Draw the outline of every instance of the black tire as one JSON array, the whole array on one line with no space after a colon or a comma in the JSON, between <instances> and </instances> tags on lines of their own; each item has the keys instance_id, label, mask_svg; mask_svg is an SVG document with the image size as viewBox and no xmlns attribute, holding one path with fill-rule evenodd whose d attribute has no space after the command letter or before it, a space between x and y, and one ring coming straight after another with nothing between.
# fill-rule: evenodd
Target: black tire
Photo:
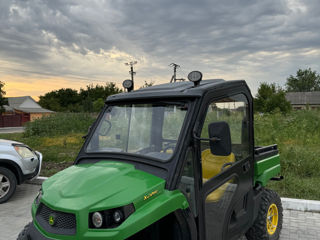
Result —
<instances>
[{"instance_id":1,"label":"black tire","mask_svg":"<svg viewBox=\"0 0 320 240\"><path fill-rule=\"evenodd\" d=\"M259 212L257 218L254 223L252 227L247 231L246 236L248 240L278 240L280 235L280 232L282 228L283 218L283 210L280 198L276 192L268 189L264 189L263 192L261 200ZM278 224L277 224L275 232L273 234L269 234L267 227L267 216L269 208L272 204L276 204L278 211Z\"/></svg>"},{"instance_id":2,"label":"black tire","mask_svg":"<svg viewBox=\"0 0 320 240\"><path fill-rule=\"evenodd\" d=\"M29 222L19 234L17 238L17 240L30 240L29 235L28 237L29 233L29 230L32 223L33 222Z\"/></svg>"},{"instance_id":3,"label":"black tire","mask_svg":"<svg viewBox=\"0 0 320 240\"><path fill-rule=\"evenodd\" d=\"M6 168L2 167L0 167L0 178L1 176L0 182L1 180L0 186L0 190L4 191L5 193L2 197L0 192L0 204L4 203L10 199L14 193L16 189L17 181L16 177L12 171ZM3 185L9 183L9 188L3 187Z\"/></svg>"}]
</instances>

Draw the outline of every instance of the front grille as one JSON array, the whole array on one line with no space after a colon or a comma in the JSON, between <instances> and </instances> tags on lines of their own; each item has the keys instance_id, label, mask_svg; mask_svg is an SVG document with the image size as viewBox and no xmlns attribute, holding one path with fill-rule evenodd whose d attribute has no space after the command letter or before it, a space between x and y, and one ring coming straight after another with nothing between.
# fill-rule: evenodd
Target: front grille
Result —
<instances>
[{"instance_id":1,"label":"front grille","mask_svg":"<svg viewBox=\"0 0 320 240\"><path fill-rule=\"evenodd\" d=\"M59 211L56 211L48 207L42 203L41 202L37 210L36 217L37 222L48 232L56 234L71 235L75 235L76 233L76 219L75 214L67 213ZM50 218L51 220L53 219L54 220L50 222Z\"/></svg>"}]
</instances>

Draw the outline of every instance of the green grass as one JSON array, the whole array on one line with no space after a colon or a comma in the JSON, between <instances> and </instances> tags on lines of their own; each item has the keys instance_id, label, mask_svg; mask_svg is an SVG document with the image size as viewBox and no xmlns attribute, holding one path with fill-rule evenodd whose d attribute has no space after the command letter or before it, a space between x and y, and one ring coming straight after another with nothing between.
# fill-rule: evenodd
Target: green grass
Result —
<instances>
[{"instance_id":1,"label":"green grass","mask_svg":"<svg viewBox=\"0 0 320 240\"><path fill-rule=\"evenodd\" d=\"M255 139L256 145L267 145L277 143L279 148L282 170L281 174L286 178L280 182L270 182L269 187L274 189L283 197L301 198L308 199L320 200L320 190L318 186L320 178L320 111L312 110L301 110L299 111L294 111L286 115L278 113L270 115L255 116Z\"/></svg>"},{"instance_id":2,"label":"green grass","mask_svg":"<svg viewBox=\"0 0 320 240\"><path fill-rule=\"evenodd\" d=\"M320 189L318 185L320 181L320 111L310 110L302 111L294 111L286 115L278 114L255 115L255 139L256 145L262 146L277 143L279 148L282 170L282 175L286 178L280 182L270 182L268 186L276 191L283 197L301 198L308 199L320 200ZM82 120L83 116L80 114L63 115L56 115L56 121L48 121L48 119L44 119L45 123L40 120L27 126L26 134L1 134L0 138L9 139L20 141L43 153L44 159L42 174L44 176L50 176L59 171L72 164L76 157L84 141L81 137L87 132L88 127L94 120L94 116L88 115L87 120ZM60 116L65 120L60 120Z\"/></svg>"}]
</instances>

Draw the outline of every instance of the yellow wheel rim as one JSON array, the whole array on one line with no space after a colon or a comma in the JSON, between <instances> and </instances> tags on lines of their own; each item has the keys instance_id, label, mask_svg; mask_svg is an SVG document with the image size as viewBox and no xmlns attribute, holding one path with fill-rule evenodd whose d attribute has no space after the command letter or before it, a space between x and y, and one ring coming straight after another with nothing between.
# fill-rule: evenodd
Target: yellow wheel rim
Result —
<instances>
[{"instance_id":1,"label":"yellow wheel rim","mask_svg":"<svg viewBox=\"0 0 320 240\"><path fill-rule=\"evenodd\" d=\"M273 235L276 232L278 223L278 209L276 205L277 204L271 204L268 210L267 217L267 230L269 235Z\"/></svg>"}]
</instances>

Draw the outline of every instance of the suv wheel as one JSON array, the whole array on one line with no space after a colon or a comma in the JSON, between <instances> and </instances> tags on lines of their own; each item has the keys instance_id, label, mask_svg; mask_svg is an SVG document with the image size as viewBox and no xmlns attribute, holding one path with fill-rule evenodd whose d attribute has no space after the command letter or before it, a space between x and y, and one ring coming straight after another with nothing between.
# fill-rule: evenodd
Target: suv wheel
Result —
<instances>
[{"instance_id":1,"label":"suv wheel","mask_svg":"<svg viewBox=\"0 0 320 240\"><path fill-rule=\"evenodd\" d=\"M0 167L0 204L6 202L14 193L16 188L17 182L16 178L13 172L6 168Z\"/></svg>"}]
</instances>

